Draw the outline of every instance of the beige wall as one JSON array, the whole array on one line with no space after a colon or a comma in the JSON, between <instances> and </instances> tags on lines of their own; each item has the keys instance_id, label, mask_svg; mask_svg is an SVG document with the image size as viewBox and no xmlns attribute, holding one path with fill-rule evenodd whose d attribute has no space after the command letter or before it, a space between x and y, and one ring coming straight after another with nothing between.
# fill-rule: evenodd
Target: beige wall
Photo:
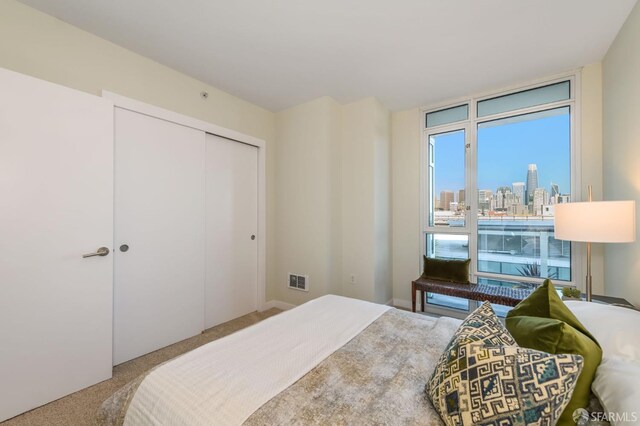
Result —
<instances>
[{"instance_id":1,"label":"beige wall","mask_svg":"<svg viewBox=\"0 0 640 426\"><path fill-rule=\"evenodd\" d=\"M376 98L368 98L342 106L330 98L324 97L277 113L278 167L276 174L278 243L276 299L291 304L298 304L324 294L332 293L385 303L391 299L390 218L389 112ZM306 293L286 288L288 272L310 275L310 292ZM350 276L355 276L355 282L351 283Z\"/></svg>"},{"instance_id":2,"label":"beige wall","mask_svg":"<svg viewBox=\"0 0 640 426\"><path fill-rule=\"evenodd\" d=\"M602 64L598 62L584 67L581 74L581 142L581 192L583 201L588 200L588 185L592 186L593 200L603 200L603 161L602 142L603 126L602 103ZM604 247L600 244L593 244L592 249L592 268L593 290L594 294L605 294L604 283ZM582 267L581 276L575 279L582 286L585 280L586 270L586 250L582 249Z\"/></svg>"},{"instance_id":3,"label":"beige wall","mask_svg":"<svg viewBox=\"0 0 640 426\"><path fill-rule=\"evenodd\" d=\"M373 300L382 303L390 302L393 297L392 290L392 268L391 251L392 239L391 216L391 160L390 156L391 132L391 116L389 110L377 100L373 100L374 118L373 122L374 160L373 170L374 190L374 255L375 269L374 284L375 288Z\"/></svg>"},{"instance_id":4,"label":"beige wall","mask_svg":"<svg viewBox=\"0 0 640 426\"><path fill-rule=\"evenodd\" d=\"M340 275L340 199L336 193L339 183L339 152L341 111L339 104L329 97L323 97L307 103L293 107L277 113L277 150L278 166L276 172L277 204L276 210L277 248L275 299L296 305L325 294L339 292L337 285ZM289 272L309 276L309 293L287 288Z\"/></svg>"},{"instance_id":5,"label":"beige wall","mask_svg":"<svg viewBox=\"0 0 640 426\"><path fill-rule=\"evenodd\" d=\"M420 171L421 113L419 108L409 110L392 113L392 211L393 247L392 251L393 289L394 304L401 306L408 306L411 299L410 282L421 274L420 204ZM594 196L598 197L602 192L602 101L601 63L597 63L583 67L581 82L581 147L581 180L585 195L587 185L592 184L594 188ZM595 246L593 253L593 269L592 273L595 292L602 294L603 273L602 248ZM583 280L578 277L577 282L582 284Z\"/></svg>"},{"instance_id":6,"label":"beige wall","mask_svg":"<svg viewBox=\"0 0 640 426\"><path fill-rule=\"evenodd\" d=\"M1 0L0 5L0 66L12 70L97 95L104 89L260 138L267 142L267 239L267 299L274 298L275 262L275 189L274 182L275 160L275 114L201 82L38 11L13 0ZM200 91L208 91L209 97L206 101L200 98Z\"/></svg>"},{"instance_id":7,"label":"beige wall","mask_svg":"<svg viewBox=\"0 0 640 426\"><path fill-rule=\"evenodd\" d=\"M410 307L411 293L410 289L411 281L418 277L421 271L420 198L420 156L421 126L420 112L417 108L392 114L392 138L391 149L392 171L392 254L393 292L394 304L398 306Z\"/></svg>"},{"instance_id":8,"label":"beige wall","mask_svg":"<svg viewBox=\"0 0 640 426\"><path fill-rule=\"evenodd\" d=\"M342 183L340 188L342 203L342 217L343 295L373 301L375 272L374 264L375 252L374 217L373 213L374 203L374 190L372 169L375 161L375 152L371 133L367 132L368 124L373 117L372 103L367 99L343 106L343 122L341 148ZM355 283L350 282L351 275L355 275Z\"/></svg>"},{"instance_id":9,"label":"beige wall","mask_svg":"<svg viewBox=\"0 0 640 426\"><path fill-rule=\"evenodd\" d=\"M603 92L604 96L603 109L604 122L603 141L604 165L604 190L606 200L635 200L637 204L637 215L636 222L640 224L640 3L634 8L605 57L603 63ZM626 244L606 244L605 249L605 278L607 294L625 298L640 307L640 240L634 243Z\"/></svg>"},{"instance_id":10,"label":"beige wall","mask_svg":"<svg viewBox=\"0 0 640 426\"><path fill-rule=\"evenodd\" d=\"M390 301L392 297L390 247L391 240L390 217L390 113L376 98L367 98L343 106L343 120L341 148L342 238L343 295L383 303ZM351 282L351 276L355 276L355 282Z\"/></svg>"}]
</instances>

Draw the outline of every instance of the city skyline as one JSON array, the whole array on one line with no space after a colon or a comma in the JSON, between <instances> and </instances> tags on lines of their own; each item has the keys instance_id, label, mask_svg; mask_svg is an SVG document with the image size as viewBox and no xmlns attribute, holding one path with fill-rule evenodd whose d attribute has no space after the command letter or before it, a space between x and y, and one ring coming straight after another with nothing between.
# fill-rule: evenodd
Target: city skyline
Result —
<instances>
[{"instance_id":1,"label":"city skyline","mask_svg":"<svg viewBox=\"0 0 640 426\"><path fill-rule=\"evenodd\" d=\"M501 185L494 189L492 188L478 188L477 191L491 191L494 193L498 192L501 188L509 187L511 191L517 194L522 194L521 200L528 199L528 191L532 192L540 188L547 190L551 196L558 194L559 195L569 194L569 191L560 191L559 185L553 182L549 182L549 187L547 188L538 184L533 184L530 189L526 181L517 181L512 183L509 185ZM465 189L452 188L441 189L440 193L447 192L451 192L456 195L455 202L465 202Z\"/></svg>"},{"instance_id":2,"label":"city skyline","mask_svg":"<svg viewBox=\"0 0 640 426\"><path fill-rule=\"evenodd\" d=\"M568 192L562 192L558 184L551 182L548 189L537 184L537 164L529 164L527 167L527 178L525 182L512 182L511 185L502 185L495 189L489 188L477 188L479 209L486 209L493 210L495 207L499 209L506 209L510 204L530 205L534 205L538 208L542 205L554 204L565 201L563 197L571 194ZM464 189L445 189L435 194L435 206L441 210L449 210L448 206L452 203L458 205L466 202L466 193ZM502 200L495 200L495 197L502 197Z\"/></svg>"},{"instance_id":3,"label":"city skyline","mask_svg":"<svg viewBox=\"0 0 640 426\"><path fill-rule=\"evenodd\" d=\"M500 187L512 187L513 183L522 182L526 185L529 165L534 163L537 167L537 188L543 188L550 193L557 191L563 194L570 194L570 117L567 111L561 109L556 113L541 118L513 120L502 123L500 121L478 126L478 190L490 189L494 192ZM464 172L465 168L465 140L463 130L435 136L435 195L438 199L441 191L453 191L457 195L460 190L465 188Z\"/></svg>"}]
</instances>

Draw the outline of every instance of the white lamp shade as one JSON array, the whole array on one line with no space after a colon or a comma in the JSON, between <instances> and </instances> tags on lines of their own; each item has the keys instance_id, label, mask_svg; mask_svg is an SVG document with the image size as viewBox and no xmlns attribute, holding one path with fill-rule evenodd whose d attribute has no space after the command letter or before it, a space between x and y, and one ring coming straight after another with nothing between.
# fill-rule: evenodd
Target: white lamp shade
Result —
<instances>
[{"instance_id":1,"label":"white lamp shade","mask_svg":"<svg viewBox=\"0 0 640 426\"><path fill-rule=\"evenodd\" d=\"M605 243L633 242L636 238L636 230L635 221L636 217L635 206L635 201L602 201L598 202L582 202L559 204L555 206L555 239L582 242Z\"/></svg>"}]
</instances>

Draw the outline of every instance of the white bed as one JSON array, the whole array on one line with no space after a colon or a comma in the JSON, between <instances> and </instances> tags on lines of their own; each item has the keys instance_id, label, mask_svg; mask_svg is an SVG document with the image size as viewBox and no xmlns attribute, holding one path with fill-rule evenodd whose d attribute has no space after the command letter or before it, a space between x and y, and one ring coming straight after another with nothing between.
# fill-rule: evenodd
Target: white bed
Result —
<instances>
[{"instance_id":1,"label":"white bed","mask_svg":"<svg viewBox=\"0 0 640 426\"><path fill-rule=\"evenodd\" d=\"M319 298L221 339L217 340L162 365L128 385L105 402L98 416L98 424L113 425L212 425L316 423L370 424L384 423L441 424L439 417L425 397L424 387L440 354L461 322L452 318L432 318L358 300L329 295Z\"/></svg>"},{"instance_id":2,"label":"white bed","mask_svg":"<svg viewBox=\"0 0 640 426\"><path fill-rule=\"evenodd\" d=\"M462 321L447 317L433 318L359 300L330 295L317 299L199 348L159 366L125 386L104 403L96 418L99 425L191 425L338 424L442 424L441 419L425 397L424 388L442 352ZM637 384L640 372L640 312L590 303L568 302L568 306L602 344L604 357L593 387L607 411L639 410L640 394ZM634 419L637 412L629 412L627 419Z\"/></svg>"}]
</instances>

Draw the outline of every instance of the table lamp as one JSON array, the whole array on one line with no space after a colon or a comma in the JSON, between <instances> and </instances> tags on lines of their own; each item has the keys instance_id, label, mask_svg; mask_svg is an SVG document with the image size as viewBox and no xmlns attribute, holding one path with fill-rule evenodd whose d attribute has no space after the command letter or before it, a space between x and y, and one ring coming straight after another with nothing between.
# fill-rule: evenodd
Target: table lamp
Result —
<instances>
[{"instance_id":1,"label":"table lamp","mask_svg":"<svg viewBox=\"0 0 640 426\"><path fill-rule=\"evenodd\" d=\"M591 186L588 187L589 201L559 204L555 205L555 239L587 243L587 253L586 298L588 302L592 300L591 251L591 243L623 243L635 241L636 236L635 215L635 201L605 201L595 202L591 201Z\"/></svg>"}]
</instances>

